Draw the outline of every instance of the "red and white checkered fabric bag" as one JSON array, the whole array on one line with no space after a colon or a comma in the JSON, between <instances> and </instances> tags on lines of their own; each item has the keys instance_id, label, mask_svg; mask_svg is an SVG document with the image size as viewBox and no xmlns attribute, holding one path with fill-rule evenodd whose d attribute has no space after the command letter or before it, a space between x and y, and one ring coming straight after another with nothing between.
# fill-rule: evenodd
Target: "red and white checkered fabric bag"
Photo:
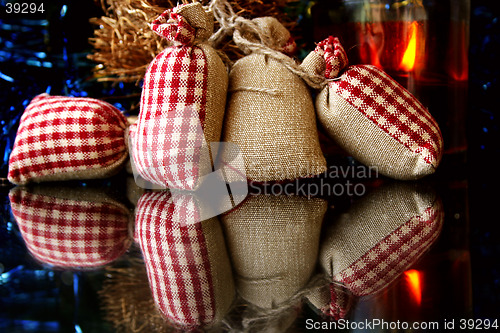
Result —
<instances>
[{"instance_id":1,"label":"red and white checkered fabric bag","mask_svg":"<svg viewBox=\"0 0 500 333\"><path fill-rule=\"evenodd\" d=\"M376 293L386 287L420 258L435 241L439 235L443 224L444 214L442 203L435 193L427 189L407 187L397 183L384 186L375 190L352 206L350 210L338 217L327 232L320 251L320 262L328 276L337 283L341 283L345 286L356 296L362 296Z\"/></svg>"},{"instance_id":2,"label":"red and white checkered fabric bag","mask_svg":"<svg viewBox=\"0 0 500 333\"><path fill-rule=\"evenodd\" d=\"M165 317L172 322L184 328L194 329L195 327L213 325L225 315L234 296L234 288L229 261L219 221L215 218L193 224L188 221L198 221L197 207L193 203L191 196L186 194L184 199L177 193L175 200L169 192L146 192L139 200L136 210L136 233L134 237L141 247L151 289L156 304ZM184 217L185 223L179 222Z\"/></svg>"},{"instance_id":3,"label":"red and white checkered fabric bag","mask_svg":"<svg viewBox=\"0 0 500 333\"><path fill-rule=\"evenodd\" d=\"M145 75L141 101L141 108L137 126L134 132L132 148L133 161L138 173L146 180L155 184L172 188L191 190L195 189L199 182L199 177L211 171L210 159L207 154L207 142L219 141L222 125L227 87L227 71L222 61L215 51L206 43L213 30L213 18L205 11L200 3L193 3L179 6L165 12L153 22L152 29L159 35L172 42L172 46L168 47L152 61Z\"/></svg>"},{"instance_id":4,"label":"red and white checkered fabric bag","mask_svg":"<svg viewBox=\"0 0 500 333\"><path fill-rule=\"evenodd\" d=\"M325 76L329 84L317 96L316 105L319 120L326 131L345 151L364 164L377 167L381 174L397 179L416 179L434 172L440 163L443 151L443 140L438 124L425 107L407 90L377 67L370 65L356 65L347 67L348 60L344 50L337 38L330 37L318 44L315 50L304 60L303 65L311 71Z\"/></svg>"},{"instance_id":5,"label":"red and white checkered fabric bag","mask_svg":"<svg viewBox=\"0 0 500 333\"><path fill-rule=\"evenodd\" d=\"M12 152L10 156L8 178L12 183L20 185L32 182L38 182L56 180L103 178L113 175L122 167L128 155L125 140L125 133L127 126L127 120L120 111L110 104L96 99L80 97L51 96L47 94L42 94L35 97L27 107L21 118Z\"/></svg>"},{"instance_id":6,"label":"red and white checkered fabric bag","mask_svg":"<svg viewBox=\"0 0 500 333\"><path fill-rule=\"evenodd\" d=\"M83 199L84 195L88 194L88 188L82 189L69 189L69 193L75 198L66 197L43 191L33 192L23 187L15 187L9 194L11 209L27 247L31 254L38 260L43 263L59 267L84 268L95 268L109 263L117 259L127 250L131 243L129 235L129 210L118 202ZM77 199L80 195L82 199Z\"/></svg>"},{"instance_id":7,"label":"red and white checkered fabric bag","mask_svg":"<svg viewBox=\"0 0 500 333\"><path fill-rule=\"evenodd\" d=\"M441 204L437 202L437 206L431 207L421 216L416 216L388 235L346 269L333 276L333 280L343 283L354 295L361 296L374 294L388 286L392 282L420 258L437 238L441 229L444 215Z\"/></svg>"}]
</instances>

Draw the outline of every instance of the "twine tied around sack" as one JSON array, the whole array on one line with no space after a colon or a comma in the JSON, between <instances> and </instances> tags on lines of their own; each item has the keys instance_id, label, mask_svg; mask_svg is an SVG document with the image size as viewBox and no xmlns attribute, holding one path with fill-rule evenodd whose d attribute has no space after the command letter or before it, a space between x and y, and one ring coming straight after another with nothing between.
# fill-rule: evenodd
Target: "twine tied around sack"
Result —
<instances>
[{"instance_id":1,"label":"twine tied around sack","mask_svg":"<svg viewBox=\"0 0 500 333\"><path fill-rule=\"evenodd\" d=\"M305 70L292 58L280 51L281 45L277 45L277 41L273 37L270 32L264 29L254 20L250 20L237 15L227 0L212 0L209 6L209 10L212 11L215 18L220 23L220 28L210 37L209 42L213 45L218 45L227 36L232 35L233 40L240 49L247 54L253 52L265 55L276 60L282 64L293 73L300 77L311 87L315 89L320 89L327 85L328 81L322 76L315 73L310 73ZM248 36L252 36L256 41L249 40Z\"/></svg>"}]
</instances>

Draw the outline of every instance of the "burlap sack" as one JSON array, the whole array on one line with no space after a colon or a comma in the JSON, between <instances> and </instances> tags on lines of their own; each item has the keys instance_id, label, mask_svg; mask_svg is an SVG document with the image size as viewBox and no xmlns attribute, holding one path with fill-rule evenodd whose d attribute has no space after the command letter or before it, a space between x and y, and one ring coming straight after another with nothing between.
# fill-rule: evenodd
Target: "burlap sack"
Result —
<instances>
[{"instance_id":1,"label":"burlap sack","mask_svg":"<svg viewBox=\"0 0 500 333\"><path fill-rule=\"evenodd\" d=\"M328 81L328 85L321 90L316 100L316 105L319 121L329 135L347 152L360 162L370 166L376 166L381 174L400 180L416 179L434 172L439 164L442 156L443 148L442 136L437 123L425 107L403 87L377 67L369 65L356 65L347 67L347 56L338 39L331 37L317 44L317 48L304 59L302 66L306 71L323 75Z\"/></svg>"},{"instance_id":2,"label":"burlap sack","mask_svg":"<svg viewBox=\"0 0 500 333\"><path fill-rule=\"evenodd\" d=\"M9 168L8 177L9 181L15 184L22 185L32 182L58 181L65 180L105 178L114 175L123 167L128 156L126 135L128 124L126 119L120 111L112 105L106 102L91 98L81 97L51 96L45 93L37 96L31 101L22 115L11 155L9 159Z\"/></svg>"},{"instance_id":3,"label":"burlap sack","mask_svg":"<svg viewBox=\"0 0 500 333\"><path fill-rule=\"evenodd\" d=\"M246 166L247 179L258 182L288 180L320 174L326 170L326 163L319 144L313 101L307 86L299 76L292 72L278 59L265 53L267 49L283 52L291 51L295 45L288 31L274 18L267 17L251 20L258 30L267 32L268 38L263 40L249 32L234 31L242 37L234 41L244 51L250 54L237 61L231 69L229 77L229 98L224 125L223 141L232 142L238 145L242 151ZM256 50L254 45L263 45L262 50Z\"/></svg>"},{"instance_id":4,"label":"burlap sack","mask_svg":"<svg viewBox=\"0 0 500 333\"><path fill-rule=\"evenodd\" d=\"M139 200L136 210L136 233L135 238L141 247L152 293L157 306L166 319L178 326L188 330L216 325L227 313L235 295L231 266L219 220L215 217L198 223L190 223L190 219L197 220L197 208L187 194L185 200L178 198L174 201L170 192L146 192ZM175 222L180 218L185 218L185 223Z\"/></svg>"},{"instance_id":5,"label":"burlap sack","mask_svg":"<svg viewBox=\"0 0 500 333\"><path fill-rule=\"evenodd\" d=\"M153 22L152 28L156 33L172 42L171 46L167 48L152 61L145 75L139 117L132 141L134 163L140 175L146 180L155 184L173 188L191 190L198 186L200 177L212 171L212 167L206 142L219 141L221 133L226 101L228 76L226 67L218 54L207 42L213 31L214 25L213 15L205 11L200 2L178 6L165 12Z\"/></svg>"},{"instance_id":6,"label":"burlap sack","mask_svg":"<svg viewBox=\"0 0 500 333\"><path fill-rule=\"evenodd\" d=\"M386 287L409 267L418 260L438 237L443 223L444 213L441 201L434 191L422 188L415 188L414 184L400 183L395 183L382 186L358 201L345 213L338 216L326 233L320 249L319 261L327 276L336 282L344 284L354 295L361 296L375 293Z\"/></svg>"},{"instance_id":7,"label":"burlap sack","mask_svg":"<svg viewBox=\"0 0 500 333\"><path fill-rule=\"evenodd\" d=\"M132 242L132 226L131 219L132 215L122 203L108 196L100 190L87 187L83 188L51 187L47 185L33 188L15 187L10 191L9 196L12 212L15 218L22 236L30 253L40 262L58 267L83 269L100 267L117 259L128 249Z\"/></svg>"},{"instance_id":8,"label":"burlap sack","mask_svg":"<svg viewBox=\"0 0 500 333\"><path fill-rule=\"evenodd\" d=\"M311 199L295 196L276 196L260 195L250 197L242 204L222 218L226 239L234 270L236 274L235 280L238 293L244 300L258 307L265 309L274 309L284 304L307 284L316 266L320 233L323 217L327 208L327 201L317 198Z\"/></svg>"}]
</instances>

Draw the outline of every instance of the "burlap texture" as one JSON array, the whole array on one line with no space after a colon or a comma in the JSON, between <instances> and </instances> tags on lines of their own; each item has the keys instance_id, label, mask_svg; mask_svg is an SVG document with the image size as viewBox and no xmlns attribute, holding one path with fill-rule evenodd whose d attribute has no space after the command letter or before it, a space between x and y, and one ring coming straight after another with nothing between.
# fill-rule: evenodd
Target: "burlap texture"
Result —
<instances>
[{"instance_id":1,"label":"burlap texture","mask_svg":"<svg viewBox=\"0 0 500 333\"><path fill-rule=\"evenodd\" d=\"M369 166L376 166L379 173L396 179L407 180L416 179L435 172L434 166L426 162L422 155L411 151L385 132L381 131L375 123L359 112L339 95L331 92L327 86L317 95L316 104L319 120L327 131L345 151L351 152L358 161ZM366 142L370 142L370 146L366 146ZM376 146L380 149L372 149Z\"/></svg>"},{"instance_id":2,"label":"burlap texture","mask_svg":"<svg viewBox=\"0 0 500 333\"><path fill-rule=\"evenodd\" d=\"M324 214L327 208L327 201L318 198L310 199L294 196L274 196L260 195L250 197L241 205L226 215L222 216L223 225L235 275L237 291L242 298L256 306L266 309L270 309L285 303L302 288L307 284L316 265L320 231Z\"/></svg>"},{"instance_id":3,"label":"burlap texture","mask_svg":"<svg viewBox=\"0 0 500 333\"><path fill-rule=\"evenodd\" d=\"M344 150L365 165L376 166L381 174L395 179L406 180L417 179L433 173L439 164L442 154L442 138L438 125L429 112L412 94L381 70L372 65L356 65L349 67L346 53L337 38L330 37L317 44L317 48L305 58L301 66L306 72L323 75L327 84L321 90L316 100L316 107L319 122L324 128L329 136Z\"/></svg>"},{"instance_id":4,"label":"burlap texture","mask_svg":"<svg viewBox=\"0 0 500 333\"><path fill-rule=\"evenodd\" d=\"M325 272L328 276L333 277L346 270L355 262L371 250L378 244L397 229L410 222L425 216L431 211L436 212L436 219L431 222L423 221L418 223L429 223L433 230L439 230L442 222L442 209L441 202L435 191L426 187L419 187L414 184L397 182L390 184L385 184L357 202L346 212L338 216L330 228L328 229L320 250L319 261ZM372 257L373 261L380 260L376 257ZM406 229L399 232L409 232Z\"/></svg>"},{"instance_id":5,"label":"burlap texture","mask_svg":"<svg viewBox=\"0 0 500 333\"><path fill-rule=\"evenodd\" d=\"M286 45L291 43L290 34L277 20L270 18L252 19L250 32L235 30L236 44L246 52L253 52L234 63L229 75L229 97L224 125L223 141L237 144L241 149L246 166L247 179L258 182L288 180L320 174L326 170L326 163L320 148L313 102L309 89L301 78L290 70L281 62L283 58L291 59L278 52L286 49Z\"/></svg>"},{"instance_id":6,"label":"burlap texture","mask_svg":"<svg viewBox=\"0 0 500 333\"><path fill-rule=\"evenodd\" d=\"M292 73L277 61L262 54L252 54L237 61L230 72L229 86L230 94L225 122L223 141L232 142L238 145L242 151L246 166L247 178L254 181L275 181L300 178L320 174L326 170L326 163L320 148L312 99L309 90L301 78Z\"/></svg>"},{"instance_id":7,"label":"burlap texture","mask_svg":"<svg viewBox=\"0 0 500 333\"><path fill-rule=\"evenodd\" d=\"M214 18L212 13L204 10L202 5L198 2L191 3L175 7L173 11L184 17L188 22L190 26L196 30L195 35L195 43L198 41L202 42L206 42L213 32L214 28Z\"/></svg>"}]
</instances>

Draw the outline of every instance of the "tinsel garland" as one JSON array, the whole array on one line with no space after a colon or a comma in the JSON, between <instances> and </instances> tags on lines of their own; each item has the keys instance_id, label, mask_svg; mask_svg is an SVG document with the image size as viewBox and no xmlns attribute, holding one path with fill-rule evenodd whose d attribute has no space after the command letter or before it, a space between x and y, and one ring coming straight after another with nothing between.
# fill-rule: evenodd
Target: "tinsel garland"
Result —
<instances>
[{"instance_id":1,"label":"tinsel garland","mask_svg":"<svg viewBox=\"0 0 500 333\"><path fill-rule=\"evenodd\" d=\"M150 29L149 24L164 11L175 6L177 2L170 0L103 0L102 5L106 15L99 18L92 19L91 23L95 25L94 37L89 39L95 51L87 57L98 63L95 69L95 76L101 81L139 82L143 77L147 67L154 57L162 51L167 45L166 40L159 37ZM238 15L248 18L267 16L277 17L291 32L296 26L296 16L288 13L297 1L285 0L264 1L260 0L234 0L229 2ZM228 39L220 48L233 61L243 56L242 52L238 49L232 40ZM202 0L202 5L208 5L210 1ZM182 2L193 2L185 0Z\"/></svg>"}]
</instances>

